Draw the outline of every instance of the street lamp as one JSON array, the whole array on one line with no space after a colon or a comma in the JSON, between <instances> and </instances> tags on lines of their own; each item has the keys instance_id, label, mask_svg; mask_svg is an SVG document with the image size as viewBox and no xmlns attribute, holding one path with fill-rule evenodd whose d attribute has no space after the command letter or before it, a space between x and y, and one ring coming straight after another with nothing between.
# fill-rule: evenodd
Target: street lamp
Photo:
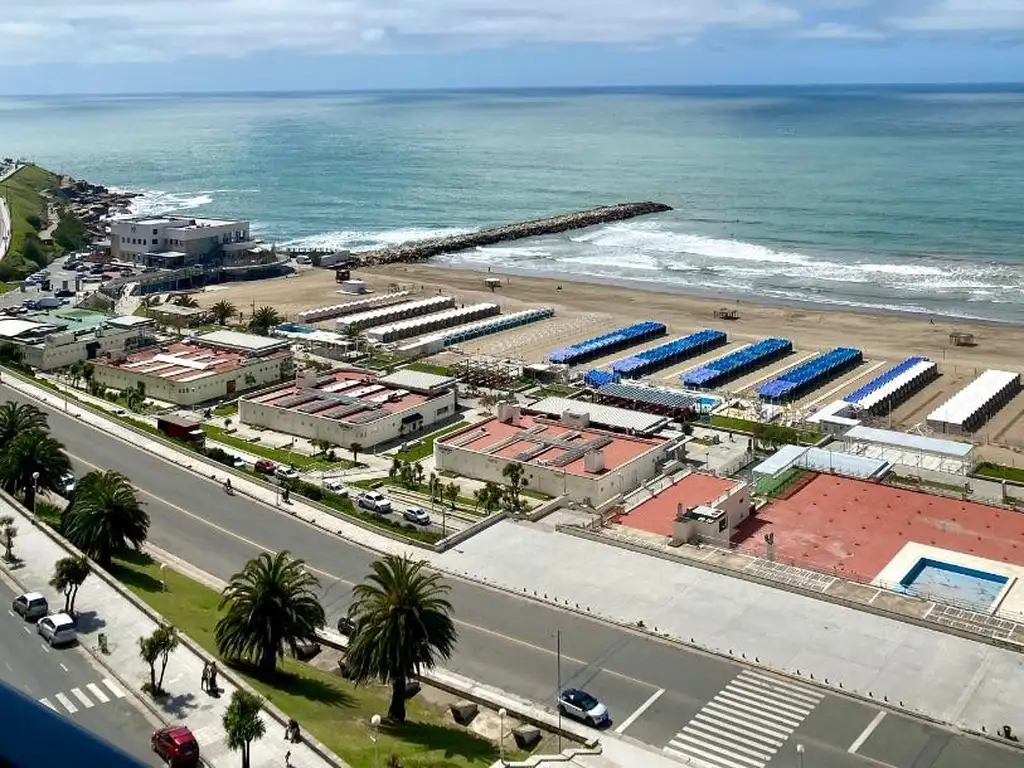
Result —
<instances>
[{"instance_id":1,"label":"street lamp","mask_svg":"<svg viewBox=\"0 0 1024 768\"><path fill-rule=\"evenodd\" d=\"M33 487L33 499L32 510L33 514L36 514L36 509L38 490L38 483L40 474L37 470L32 473Z\"/></svg>"},{"instance_id":2,"label":"street lamp","mask_svg":"<svg viewBox=\"0 0 1024 768\"><path fill-rule=\"evenodd\" d=\"M504 746L504 732L505 734L504 722L507 712L505 708L501 708L498 712L500 720L499 747L500 762L503 766L505 765Z\"/></svg>"},{"instance_id":3,"label":"street lamp","mask_svg":"<svg viewBox=\"0 0 1024 768\"><path fill-rule=\"evenodd\" d=\"M381 716L375 713L370 720L372 730L370 738L374 746L374 768L378 768L378 749L379 729L381 722Z\"/></svg>"},{"instance_id":4,"label":"street lamp","mask_svg":"<svg viewBox=\"0 0 1024 768\"><path fill-rule=\"evenodd\" d=\"M803 757L805 749L803 744L797 744L796 751L798 755L799 763L799 768L803 768L804 764L804 759Z\"/></svg>"}]
</instances>

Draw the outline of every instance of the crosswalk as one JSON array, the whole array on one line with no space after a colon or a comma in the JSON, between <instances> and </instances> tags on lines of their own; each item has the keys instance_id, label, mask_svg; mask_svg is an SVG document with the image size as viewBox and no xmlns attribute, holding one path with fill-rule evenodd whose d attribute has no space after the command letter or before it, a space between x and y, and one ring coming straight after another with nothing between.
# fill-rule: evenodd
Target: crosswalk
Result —
<instances>
[{"instance_id":1,"label":"crosswalk","mask_svg":"<svg viewBox=\"0 0 1024 768\"><path fill-rule=\"evenodd\" d=\"M753 670L744 670L698 712L664 749L666 753L678 757L694 759L714 768L764 768L785 742L823 698L823 694L811 688Z\"/></svg>"},{"instance_id":2,"label":"crosswalk","mask_svg":"<svg viewBox=\"0 0 1024 768\"><path fill-rule=\"evenodd\" d=\"M113 698L118 699L126 697L125 691L114 681L105 677L102 681L103 687L95 683L89 683L81 688L77 687L73 688L67 693L62 692L56 693L52 698L56 700L56 704L47 697L37 699L40 703L54 711L73 715L81 709L90 709L99 704L108 703Z\"/></svg>"}]
</instances>

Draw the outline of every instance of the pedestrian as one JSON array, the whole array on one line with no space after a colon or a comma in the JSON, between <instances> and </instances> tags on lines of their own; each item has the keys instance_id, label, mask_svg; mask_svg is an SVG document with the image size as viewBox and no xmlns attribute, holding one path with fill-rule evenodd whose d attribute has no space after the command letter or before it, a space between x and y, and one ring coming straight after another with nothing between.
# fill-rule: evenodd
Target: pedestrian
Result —
<instances>
[{"instance_id":1,"label":"pedestrian","mask_svg":"<svg viewBox=\"0 0 1024 768\"><path fill-rule=\"evenodd\" d=\"M216 662L211 662L210 665L208 677L208 688L209 692L214 694L218 693L217 678L217 667Z\"/></svg>"},{"instance_id":2,"label":"pedestrian","mask_svg":"<svg viewBox=\"0 0 1024 768\"><path fill-rule=\"evenodd\" d=\"M285 768L292 768L292 764L290 760L290 751L287 751L285 757Z\"/></svg>"},{"instance_id":3,"label":"pedestrian","mask_svg":"<svg viewBox=\"0 0 1024 768\"><path fill-rule=\"evenodd\" d=\"M201 689L206 693L209 689L210 666L208 662L204 662L201 681Z\"/></svg>"}]
</instances>

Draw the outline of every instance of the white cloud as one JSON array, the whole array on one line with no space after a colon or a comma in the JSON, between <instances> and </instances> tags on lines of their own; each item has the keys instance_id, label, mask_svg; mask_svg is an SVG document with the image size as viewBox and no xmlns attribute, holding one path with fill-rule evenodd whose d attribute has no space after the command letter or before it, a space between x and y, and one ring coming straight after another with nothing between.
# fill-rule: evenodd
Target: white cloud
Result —
<instances>
[{"instance_id":1,"label":"white cloud","mask_svg":"<svg viewBox=\"0 0 1024 768\"><path fill-rule=\"evenodd\" d=\"M0 0L0 65L55 61L79 63L157 61L202 57L234 58L271 50L311 53L423 52L499 48L513 45L594 43L640 50L675 45L714 33L743 32L745 41L753 34L845 40L873 39L894 28L904 33L1024 28L1024 0L303 0Z\"/></svg>"}]
</instances>

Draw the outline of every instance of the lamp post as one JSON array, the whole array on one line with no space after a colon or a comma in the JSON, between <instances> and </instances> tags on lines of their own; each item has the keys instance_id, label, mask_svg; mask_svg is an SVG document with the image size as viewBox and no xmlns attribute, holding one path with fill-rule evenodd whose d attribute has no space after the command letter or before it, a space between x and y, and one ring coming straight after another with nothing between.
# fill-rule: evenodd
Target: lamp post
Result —
<instances>
[{"instance_id":1,"label":"lamp post","mask_svg":"<svg viewBox=\"0 0 1024 768\"><path fill-rule=\"evenodd\" d=\"M500 761L503 766L505 765L504 742L504 734L505 732L504 723L507 712L505 708L501 708L498 712L500 720L499 745L499 751Z\"/></svg>"},{"instance_id":2,"label":"lamp post","mask_svg":"<svg viewBox=\"0 0 1024 768\"><path fill-rule=\"evenodd\" d=\"M37 470L32 473L33 486L32 511L34 516L36 514L36 510L38 491L38 483L40 474Z\"/></svg>"},{"instance_id":3,"label":"lamp post","mask_svg":"<svg viewBox=\"0 0 1024 768\"><path fill-rule=\"evenodd\" d=\"M798 760L799 768L804 768L804 757L803 757L805 749L803 744L797 744L796 751L798 756Z\"/></svg>"},{"instance_id":4,"label":"lamp post","mask_svg":"<svg viewBox=\"0 0 1024 768\"><path fill-rule=\"evenodd\" d=\"M557 684L556 697L558 700L558 705L557 709L558 715L558 751L561 752L562 748L562 708L560 700L561 690L562 685L561 680L561 653L560 649L561 645L560 641L561 631L556 629L556 666Z\"/></svg>"},{"instance_id":5,"label":"lamp post","mask_svg":"<svg viewBox=\"0 0 1024 768\"><path fill-rule=\"evenodd\" d=\"M381 722L381 716L375 713L371 718L371 740L374 746L374 768L378 768L378 749L379 729Z\"/></svg>"}]
</instances>

